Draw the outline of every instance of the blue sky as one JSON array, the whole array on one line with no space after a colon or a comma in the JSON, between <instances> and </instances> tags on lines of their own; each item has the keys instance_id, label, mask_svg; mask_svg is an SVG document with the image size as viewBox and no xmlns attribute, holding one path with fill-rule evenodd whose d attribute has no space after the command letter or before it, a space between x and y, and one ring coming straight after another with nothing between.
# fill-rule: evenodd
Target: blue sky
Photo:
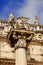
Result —
<instances>
[{"instance_id":1,"label":"blue sky","mask_svg":"<svg viewBox=\"0 0 43 65\"><path fill-rule=\"evenodd\" d=\"M42 24L43 26L43 0L0 0L0 19L4 19L2 20L7 19L8 19L9 14L12 12L13 13L15 17L23 16L28 17L31 19L31 23L33 23L33 20L34 16L38 16L38 17L40 20L40 24Z\"/></svg>"},{"instance_id":2,"label":"blue sky","mask_svg":"<svg viewBox=\"0 0 43 65\"><path fill-rule=\"evenodd\" d=\"M23 5L24 1L22 0L0 0L0 19L7 19L9 14L12 12L13 12L13 14L17 17L18 16L18 12L19 8L21 8Z\"/></svg>"}]
</instances>

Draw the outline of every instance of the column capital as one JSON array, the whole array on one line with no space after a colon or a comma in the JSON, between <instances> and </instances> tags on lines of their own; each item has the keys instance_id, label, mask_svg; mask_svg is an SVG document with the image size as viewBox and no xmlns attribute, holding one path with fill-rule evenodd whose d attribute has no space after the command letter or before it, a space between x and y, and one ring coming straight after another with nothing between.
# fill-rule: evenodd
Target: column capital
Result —
<instances>
[{"instance_id":1,"label":"column capital","mask_svg":"<svg viewBox=\"0 0 43 65\"><path fill-rule=\"evenodd\" d=\"M15 45L15 49L20 48L25 48L26 49L27 48L27 44L25 40L23 39L19 39Z\"/></svg>"}]
</instances>

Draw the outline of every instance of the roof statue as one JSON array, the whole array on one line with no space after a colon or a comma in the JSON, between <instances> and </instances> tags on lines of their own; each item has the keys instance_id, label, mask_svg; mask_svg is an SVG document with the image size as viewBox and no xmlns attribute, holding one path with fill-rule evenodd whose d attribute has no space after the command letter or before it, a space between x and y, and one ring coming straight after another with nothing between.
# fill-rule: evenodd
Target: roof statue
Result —
<instances>
[{"instance_id":1,"label":"roof statue","mask_svg":"<svg viewBox=\"0 0 43 65\"><path fill-rule=\"evenodd\" d=\"M14 18L13 14L11 13L9 16L9 21L13 20Z\"/></svg>"},{"instance_id":2,"label":"roof statue","mask_svg":"<svg viewBox=\"0 0 43 65\"><path fill-rule=\"evenodd\" d=\"M35 24L39 24L39 20L37 16L34 17L34 22Z\"/></svg>"},{"instance_id":3,"label":"roof statue","mask_svg":"<svg viewBox=\"0 0 43 65\"><path fill-rule=\"evenodd\" d=\"M15 21L16 23L16 20L13 14L11 13L9 16L8 22L10 26L11 25L13 28Z\"/></svg>"}]
</instances>

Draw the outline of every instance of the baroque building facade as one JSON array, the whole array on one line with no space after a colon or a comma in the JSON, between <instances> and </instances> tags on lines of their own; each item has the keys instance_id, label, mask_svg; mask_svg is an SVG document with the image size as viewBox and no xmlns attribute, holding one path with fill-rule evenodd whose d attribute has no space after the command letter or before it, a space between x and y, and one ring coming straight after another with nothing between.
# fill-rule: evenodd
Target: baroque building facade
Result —
<instances>
[{"instance_id":1,"label":"baroque building facade","mask_svg":"<svg viewBox=\"0 0 43 65\"><path fill-rule=\"evenodd\" d=\"M36 15L34 18L34 24L28 24L30 23L26 21L29 21L29 18L25 17L19 17L16 19L11 13L8 20L9 21L4 20L0 20L0 65L16 65L14 64L19 65L43 65L43 26L39 24L39 20Z\"/></svg>"}]
</instances>

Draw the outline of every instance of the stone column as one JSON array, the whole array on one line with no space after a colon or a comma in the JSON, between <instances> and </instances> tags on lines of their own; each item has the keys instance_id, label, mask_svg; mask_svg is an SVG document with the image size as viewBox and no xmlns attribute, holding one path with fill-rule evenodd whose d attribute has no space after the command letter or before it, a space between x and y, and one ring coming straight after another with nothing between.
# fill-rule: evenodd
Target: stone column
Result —
<instances>
[{"instance_id":1,"label":"stone column","mask_svg":"<svg viewBox=\"0 0 43 65\"><path fill-rule=\"evenodd\" d=\"M17 43L16 42L15 47L16 59L15 63L16 61L16 65L27 65L26 53L26 49L27 45L25 40L23 39L19 39Z\"/></svg>"}]
</instances>

